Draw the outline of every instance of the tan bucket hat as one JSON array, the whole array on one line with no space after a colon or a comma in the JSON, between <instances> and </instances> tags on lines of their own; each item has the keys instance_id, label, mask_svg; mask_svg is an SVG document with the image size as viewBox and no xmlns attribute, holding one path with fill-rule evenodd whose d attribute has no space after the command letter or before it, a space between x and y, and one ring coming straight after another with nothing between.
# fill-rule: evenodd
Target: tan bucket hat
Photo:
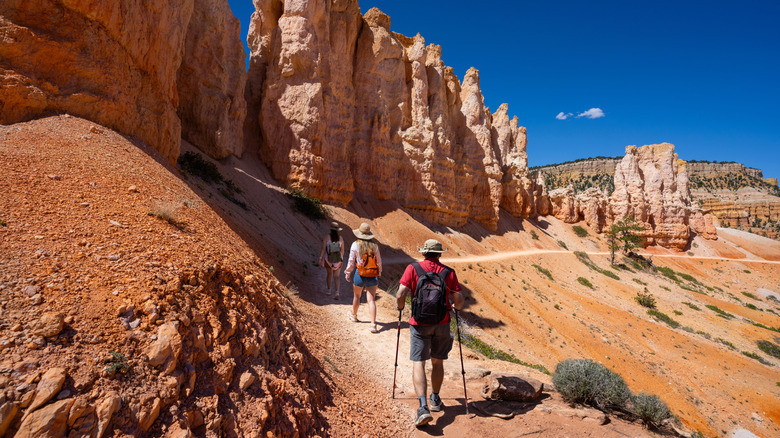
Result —
<instances>
[{"instance_id":1,"label":"tan bucket hat","mask_svg":"<svg viewBox=\"0 0 780 438\"><path fill-rule=\"evenodd\" d=\"M438 240L434 239L427 239L422 247L418 247L418 251L421 253L442 253L447 251Z\"/></svg>"},{"instance_id":2,"label":"tan bucket hat","mask_svg":"<svg viewBox=\"0 0 780 438\"><path fill-rule=\"evenodd\" d=\"M335 230L339 231L343 230L339 225L337 222L331 222L330 227L331 230Z\"/></svg>"},{"instance_id":3,"label":"tan bucket hat","mask_svg":"<svg viewBox=\"0 0 780 438\"><path fill-rule=\"evenodd\" d=\"M370 224L364 222L360 225L358 229L352 230L355 236L359 239L366 240L370 240L374 238L374 236L371 232Z\"/></svg>"}]
</instances>

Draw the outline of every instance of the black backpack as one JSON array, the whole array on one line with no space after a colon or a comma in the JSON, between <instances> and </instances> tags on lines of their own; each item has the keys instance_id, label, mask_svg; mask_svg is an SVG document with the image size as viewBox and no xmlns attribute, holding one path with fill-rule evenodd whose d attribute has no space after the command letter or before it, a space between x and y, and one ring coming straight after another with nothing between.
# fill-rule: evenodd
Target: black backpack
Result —
<instances>
[{"instance_id":1,"label":"black backpack","mask_svg":"<svg viewBox=\"0 0 780 438\"><path fill-rule=\"evenodd\" d=\"M441 323L444 319L448 311L446 279L452 269L445 267L441 273L428 272L423 269L418 262L412 264L417 274L417 286L414 295L411 300L412 310L412 316L417 323L423 325L435 325Z\"/></svg>"}]
</instances>

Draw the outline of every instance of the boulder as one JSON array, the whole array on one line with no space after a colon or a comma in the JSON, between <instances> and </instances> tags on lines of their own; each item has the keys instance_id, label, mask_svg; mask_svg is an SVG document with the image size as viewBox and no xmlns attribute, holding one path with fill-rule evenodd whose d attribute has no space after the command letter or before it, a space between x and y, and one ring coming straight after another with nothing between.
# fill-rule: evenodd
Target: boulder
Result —
<instances>
[{"instance_id":1,"label":"boulder","mask_svg":"<svg viewBox=\"0 0 780 438\"><path fill-rule=\"evenodd\" d=\"M44 407L27 415L23 421L14 437L17 438L63 438L66 434L68 425L67 424L70 409L74 401L73 399L66 399L51 404Z\"/></svg>"},{"instance_id":2,"label":"boulder","mask_svg":"<svg viewBox=\"0 0 780 438\"><path fill-rule=\"evenodd\" d=\"M0 436L4 436L6 432L14 421L20 410L20 403L18 402L8 401L0 405Z\"/></svg>"},{"instance_id":3,"label":"boulder","mask_svg":"<svg viewBox=\"0 0 780 438\"><path fill-rule=\"evenodd\" d=\"M43 314L40 318L33 323L31 327L31 332L37 336L50 337L58 335L64 327L65 321L64 323L65 315L60 312L48 312Z\"/></svg>"},{"instance_id":4,"label":"boulder","mask_svg":"<svg viewBox=\"0 0 780 438\"><path fill-rule=\"evenodd\" d=\"M166 374L170 373L176 368L178 360L182 347L182 339L178 332L178 322L169 322L159 326L157 334L157 338L148 348L146 354L148 358L150 365L157 367L161 367L162 372Z\"/></svg>"},{"instance_id":5,"label":"boulder","mask_svg":"<svg viewBox=\"0 0 780 438\"><path fill-rule=\"evenodd\" d=\"M519 374L500 373L490 375L482 390L482 395L485 399L494 400L529 402L537 400L541 395L544 386L542 382Z\"/></svg>"},{"instance_id":6,"label":"boulder","mask_svg":"<svg viewBox=\"0 0 780 438\"><path fill-rule=\"evenodd\" d=\"M118 393L112 391L108 393L98 402L96 410L97 422L97 430L95 436L97 438L101 438L107 430L114 413L118 411L121 406L121 398Z\"/></svg>"},{"instance_id":7,"label":"boulder","mask_svg":"<svg viewBox=\"0 0 780 438\"><path fill-rule=\"evenodd\" d=\"M42 375L35 392L35 397L29 407L27 415L46 403L50 400L61 390L66 378L66 371L62 368L51 368Z\"/></svg>"}]
</instances>

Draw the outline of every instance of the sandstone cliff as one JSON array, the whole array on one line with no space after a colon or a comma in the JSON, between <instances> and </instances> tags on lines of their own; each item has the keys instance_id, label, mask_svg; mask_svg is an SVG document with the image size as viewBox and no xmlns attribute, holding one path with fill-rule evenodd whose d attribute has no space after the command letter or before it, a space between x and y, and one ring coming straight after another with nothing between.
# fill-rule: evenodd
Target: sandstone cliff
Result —
<instances>
[{"instance_id":1,"label":"sandstone cliff","mask_svg":"<svg viewBox=\"0 0 780 438\"><path fill-rule=\"evenodd\" d=\"M510 118L505 104L493 114L485 106L476 69L470 69L461 81L442 61L440 45L427 44L421 35L409 37L390 31L391 18L374 7L361 17L357 1L302 0L255 2L256 10L248 38L251 52L247 98L250 108L247 132L259 132L262 137L259 153L276 178L289 185L297 185L316 198L347 205L357 191L383 199L393 199L434 223L460 226L470 219L494 230L500 206L518 216L535 216L537 182L528 176L525 128L520 127L517 118ZM261 106L257 113L250 107Z\"/></svg>"},{"instance_id":2,"label":"sandstone cliff","mask_svg":"<svg viewBox=\"0 0 780 438\"><path fill-rule=\"evenodd\" d=\"M241 139L236 136L236 126L241 127L243 112L242 79L243 64L237 56L242 56L238 27L230 14L226 0L143 1L139 0L105 1L83 0L6 0L0 5L0 124L10 124L58 113L68 113L84 117L138 138L151 145L172 161L178 157L182 132L205 151L218 157L231 152L240 153Z\"/></svg>"},{"instance_id":3,"label":"sandstone cliff","mask_svg":"<svg viewBox=\"0 0 780 438\"><path fill-rule=\"evenodd\" d=\"M640 147L628 146L625 157L616 165L614 176L614 190L611 195L593 187L577 194L572 187L554 189L549 195L553 215L569 224L584 220L588 226L599 232L604 231L607 225L631 215L645 228L644 236L647 244L656 244L666 247L684 248L689 240L691 230L709 239L718 238L711 217L705 215L698 207L692 206L688 187L687 162L678 159L672 144L664 143Z\"/></svg>"}]
</instances>

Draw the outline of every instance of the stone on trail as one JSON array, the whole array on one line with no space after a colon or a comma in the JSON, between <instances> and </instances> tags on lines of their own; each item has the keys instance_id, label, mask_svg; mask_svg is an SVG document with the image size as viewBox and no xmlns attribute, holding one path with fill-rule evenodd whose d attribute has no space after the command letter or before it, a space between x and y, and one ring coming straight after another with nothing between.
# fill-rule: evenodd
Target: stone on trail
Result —
<instances>
[{"instance_id":1,"label":"stone on trail","mask_svg":"<svg viewBox=\"0 0 780 438\"><path fill-rule=\"evenodd\" d=\"M101 438L106 431L111 420L113 414L118 411L121 406L121 398L118 393L112 391L107 394L98 404L96 411L98 422L98 428L95 437L97 438Z\"/></svg>"},{"instance_id":2,"label":"stone on trail","mask_svg":"<svg viewBox=\"0 0 780 438\"><path fill-rule=\"evenodd\" d=\"M64 321L65 315L60 312L48 312L43 314L43 316L32 324L32 333L39 336L46 337L50 337L58 335L64 327Z\"/></svg>"},{"instance_id":3,"label":"stone on trail","mask_svg":"<svg viewBox=\"0 0 780 438\"><path fill-rule=\"evenodd\" d=\"M67 431L67 422L71 406L75 400L67 399L46 406L26 416L21 425L18 431L14 436L16 438L56 438L64 437Z\"/></svg>"},{"instance_id":4,"label":"stone on trail","mask_svg":"<svg viewBox=\"0 0 780 438\"><path fill-rule=\"evenodd\" d=\"M529 402L537 400L541 395L544 386L542 382L519 374L502 374L492 374L482 390L482 395L485 399L494 400Z\"/></svg>"},{"instance_id":5,"label":"stone on trail","mask_svg":"<svg viewBox=\"0 0 780 438\"><path fill-rule=\"evenodd\" d=\"M178 323L169 322L160 326L158 330L156 341L150 345L147 351L147 355L150 365L155 366L163 366L162 372L165 374L172 372L176 367L178 358L182 348L182 341L177 329Z\"/></svg>"},{"instance_id":6,"label":"stone on trail","mask_svg":"<svg viewBox=\"0 0 780 438\"><path fill-rule=\"evenodd\" d=\"M16 402L8 401L0 406L0 436L4 436L6 432L10 426L13 422L20 410L20 403Z\"/></svg>"},{"instance_id":7,"label":"stone on trail","mask_svg":"<svg viewBox=\"0 0 780 438\"><path fill-rule=\"evenodd\" d=\"M29 415L39 407L43 405L53 398L61 389L66 378L66 371L62 368L51 368L44 373L36 389L36 395L29 407L26 415Z\"/></svg>"}]
</instances>

